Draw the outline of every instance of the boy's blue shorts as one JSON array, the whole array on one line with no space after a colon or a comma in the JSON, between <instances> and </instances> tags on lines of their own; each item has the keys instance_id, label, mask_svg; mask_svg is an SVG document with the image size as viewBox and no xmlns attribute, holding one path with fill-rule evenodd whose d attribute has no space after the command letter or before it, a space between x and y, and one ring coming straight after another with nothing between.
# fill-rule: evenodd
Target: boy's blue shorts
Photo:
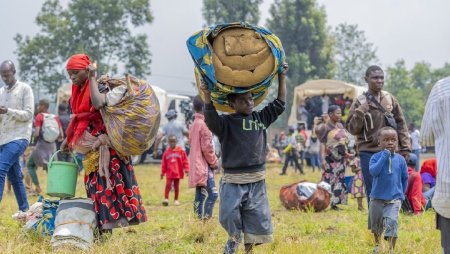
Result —
<instances>
[{"instance_id":1,"label":"boy's blue shorts","mask_svg":"<svg viewBox=\"0 0 450 254\"><path fill-rule=\"evenodd\" d=\"M266 243L273 242L271 216L265 183L265 179L254 183L244 184L220 183L220 206L219 219L222 226L228 233L230 238L240 242L242 231L244 234L244 243Z\"/></svg>"},{"instance_id":2,"label":"boy's blue shorts","mask_svg":"<svg viewBox=\"0 0 450 254\"><path fill-rule=\"evenodd\" d=\"M384 235L385 239L389 237L397 237L398 227L398 219L401 206L401 200L395 200L389 201L377 199L371 199L369 205L369 229L374 233L381 235L385 230Z\"/></svg>"}]
</instances>

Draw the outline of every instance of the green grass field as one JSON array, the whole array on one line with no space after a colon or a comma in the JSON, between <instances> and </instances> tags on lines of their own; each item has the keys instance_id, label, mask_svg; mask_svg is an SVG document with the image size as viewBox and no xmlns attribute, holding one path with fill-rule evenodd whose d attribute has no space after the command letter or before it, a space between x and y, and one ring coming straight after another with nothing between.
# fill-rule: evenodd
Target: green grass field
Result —
<instances>
[{"instance_id":1,"label":"green grass field","mask_svg":"<svg viewBox=\"0 0 450 254\"><path fill-rule=\"evenodd\" d=\"M160 180L159 175L160 170L159 165L143 165L136 167L136 173L149 218L148 222L134 227L136 232L129 232L124 229L115 229L110 239L95 245L90 253L221 253L227 238L227 234L218 222L218 201L216 204L213 218L205 223L196 220L192 210L192 203L194 196L194 190L187 187L187 178L181 182L181 206L173 206L173 199L167 208L161 205L165 180ZM306 168L307 176L299 176L290 168L287 176L279 176L281 165L277 164L268 164L267 184L274 228L274 242L256 247L254 253L370 253L373 245L372 235L367 229L367 212L358 212L356 202L353 198L349 198L349 205L342 207L342 211L326 211L319 213L307 213L286 210L280 203L278 197L280 187L304 179L314 182L320 181L320 172L311 173L310 168ZM0 204L0 253L51 253L50 239L27 235L21 232L21 226L11 219L11 215L18 210L14 195L5 193L3 200ZM435 230L434 211L418 216L410 216L400 215L399 237L397 244L396 253L440 253L440 239L439 232ZM80 198L85 196L81 174L78 179L77 194ZM44 172L39 169L39 175L45 191L46 184ZM382 253L386 253L388 248L387 242L382 244ZM67 250L66 253L84 253L77 250ZM30 205L36 201L36 197L29 198ZM241 244L240 253L244 252ZM217 183L220 176L216 176Z\"/></svg>"}]
</instances>

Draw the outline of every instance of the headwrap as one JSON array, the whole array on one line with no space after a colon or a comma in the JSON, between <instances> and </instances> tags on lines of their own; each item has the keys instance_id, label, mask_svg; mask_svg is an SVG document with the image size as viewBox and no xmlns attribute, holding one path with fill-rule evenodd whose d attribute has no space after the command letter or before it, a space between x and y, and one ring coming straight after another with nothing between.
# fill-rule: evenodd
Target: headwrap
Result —
<instances>
[{"instance_id":1,"label":"headwrap","mask_svg":"<svg viewBox=\"0 0 450 254\"><path fill-rule=\"evenodd\" d=\"M74 54L76 55L71 56L67 63L66 68L68 70L83 70L90 64L91 64L90 60L88 56L84 54Z\"/></svg>"},{"instance_id":2,"label":"headwrap","mask_svg":"<svg viewBox=\"0 0 450 254\"><path fill-rule=\"evenodd\" d=\"M87 128L90 122L95 122L98 127L99 121L101 124L101 117L99 112L91 105L90 98L90 88L89 79L87 79L84 85L80 86L78 85L72 84L72 95L70 99L70 103L72 108L73 115L70 123L68 127L66 132L67 136L67 143L71 149L78 139L82 136L84 132ZM67 70L83 70L91 63L88 56L84 54L76 54L71 57L68 61L66 66Z\"/></svg>"},{"instance_id":3,"label":"headwrap","mask_svg":"<svg viewBox=\"0 0 450 254\"><path fill-rule=\"evenodd\" d=\"M436 178L437 172L437 163L436 158L431 158L433 159L428 159L424 161L421 167L420 173L428 173L435 178Z\"/></svg>"}]
</instances>

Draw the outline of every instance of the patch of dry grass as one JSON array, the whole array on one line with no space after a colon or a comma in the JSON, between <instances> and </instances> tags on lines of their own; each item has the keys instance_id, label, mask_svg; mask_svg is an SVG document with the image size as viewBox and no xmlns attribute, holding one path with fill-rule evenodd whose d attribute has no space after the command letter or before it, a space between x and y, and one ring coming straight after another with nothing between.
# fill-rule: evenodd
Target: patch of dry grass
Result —
<instances>
[{"instance_id":1,"label":"patch of dry grass","mask_svg":"<svg viewBox=\"0 0 450 254\"><path fill-rule=\"evenodd\" d=\"M105 241L94 245L93 249L86 253L221 253L227 236L218 221L218 203L216 204L213 218L207 222L198 222L193 214L192 202L194 197L194 189L187 189L187 179L183 180L181 184L180 206L173 206L173 200L167 208L160 205L163 198L164 180L159 179L159 165L145 165L136 167L136 173L149 217L149 221L135 227L136 232L128 232L123 229L114 230L113 235ZM274 242L254 248L256 253L370 253L373 243L372 235L367 229L367 212L358 212L355 200L350 197L348 206L342 206L342 211L327 211L320 213L304 213L296 211L289 211L283 208L278 199L279 190L281 186L305 179L315 182L320 179L320 172L312 173L308 167L306 176L298 176L291 168L287 176L278 176L281 166L273 164L268 166L267 184L274 228ZM17 210L17 205L13 194L4 194L4 199L0 205L0 253L48 253L52 252L48 238L26 235L22 233L19 225L11 219L11 215ZM439 233L434 227L434 212L428 212L420 216L407 216L401 215L399 229L399 239L397 243L397 253L415 253L428 254L440 252L440 238ZM77 195L81 197L85 196L82 177L78 178ZM45 175L40 169L39 174L43 186L46 186ZM66 249L59 253L85 253L81 251ZM30 206L36 201L36 197L29 197ZM387 251L387 244L383 243L382 250ZM240 252L244 253L242 245Z\"/></svg>"}]
</instances>

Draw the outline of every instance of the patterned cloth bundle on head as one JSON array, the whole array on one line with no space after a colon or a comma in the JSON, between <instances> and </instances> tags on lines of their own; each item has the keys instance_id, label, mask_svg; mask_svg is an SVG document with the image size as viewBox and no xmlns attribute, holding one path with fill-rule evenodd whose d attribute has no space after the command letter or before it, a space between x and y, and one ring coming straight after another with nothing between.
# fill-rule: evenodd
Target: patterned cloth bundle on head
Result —
<instances>
[{"instance_id":1,"label":"patterned cloth bundle on head","mask_svg":"<svg viewBox=\"0 0 450 254\"><path fill-rule=\"evenodd\" d=\"M226 112L232 112L227 100L227 95L231 93L244 93L251 92L255 102L255 106L262 102L268 93L268 89L273 79L277 73L283 71L283 64L285 61L285 56L280 39L270 31L264 28L243 22L238 23L227 23L211 27L203 30L196 33L187 40L187 46L195 65L195 73L198 88L202 81L207 85L208 89L211 93L212 100L216 109Z\"/></svg>"}]
</instances>

